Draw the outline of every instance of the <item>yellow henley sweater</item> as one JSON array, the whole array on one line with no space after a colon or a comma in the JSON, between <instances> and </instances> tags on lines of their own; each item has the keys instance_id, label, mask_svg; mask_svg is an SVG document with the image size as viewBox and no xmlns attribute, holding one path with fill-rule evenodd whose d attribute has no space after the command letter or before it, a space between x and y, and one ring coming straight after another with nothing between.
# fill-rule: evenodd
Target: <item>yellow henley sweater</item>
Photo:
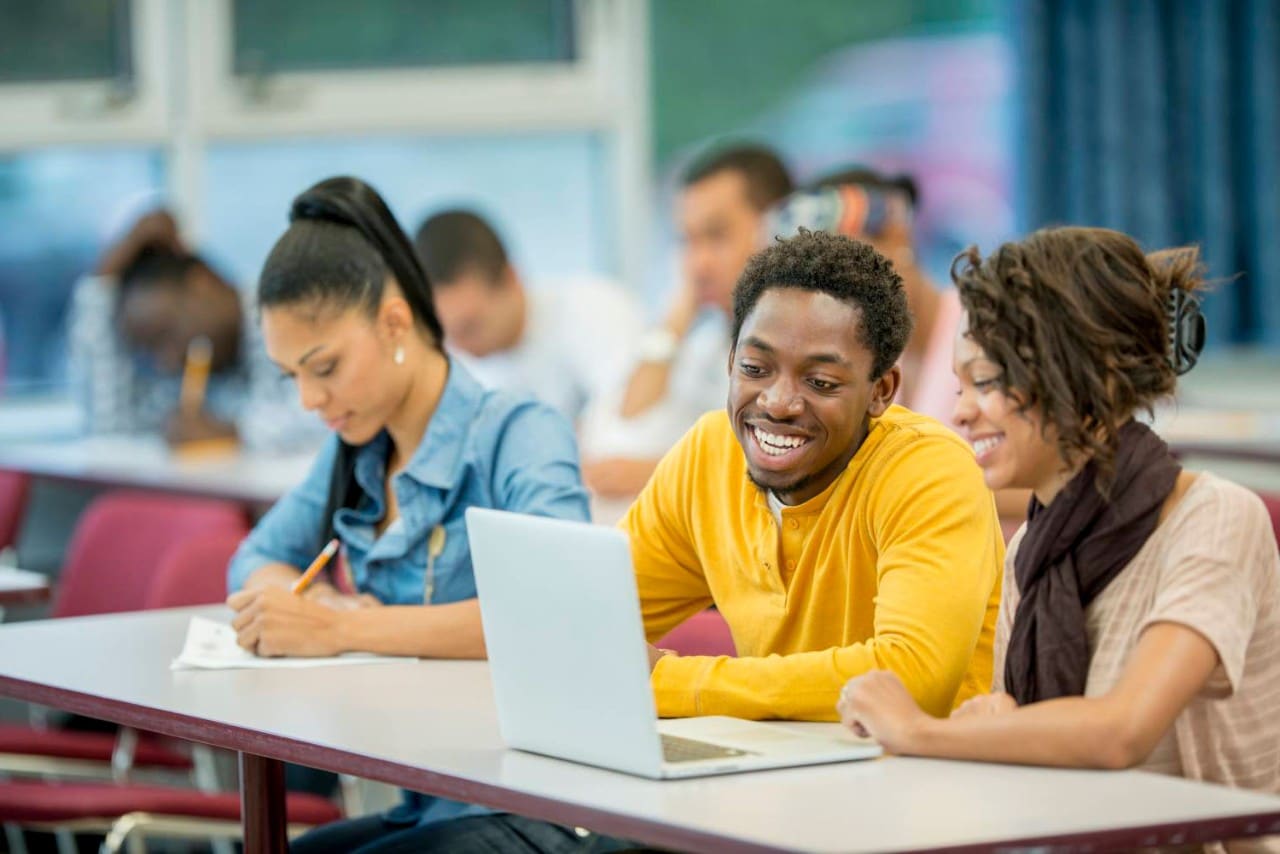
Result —
<instances>
[{"instance_id":1,"label":"yellow henley sweater","mask_svg":"<svg viewBox=\"0 0 1280 854\"><path fill-rule=\"evenodd\" d=\"M663 657L651 677L660 716L666 717L720 714L757 719L835 720L837 695L848 678L881 667L897 673L924 710L941 717L965 698L991 690L994 625L999 603L1003 545L994 502L968 445L938 422L895 405L872 423L866 440L847 467L823 493L800 505L783 508L780 529L761 491L748 480L744 455L725 412L707 413L666 456L619 526L629 534L647 636L654 642L686 618L714 603L729 624L740 657Z\"/></svg>"}]
</instances>

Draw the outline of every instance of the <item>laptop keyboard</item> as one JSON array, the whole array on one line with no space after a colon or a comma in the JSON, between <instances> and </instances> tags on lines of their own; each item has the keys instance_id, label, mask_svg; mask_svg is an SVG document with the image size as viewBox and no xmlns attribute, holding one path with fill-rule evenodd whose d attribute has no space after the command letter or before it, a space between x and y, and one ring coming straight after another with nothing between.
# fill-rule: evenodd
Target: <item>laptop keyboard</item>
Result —
<instances>
[{"instance_id":1,"label":"laptop keyboard","mask_svg":"<svg viewBox=\"0 0 1280 854\"><path fill-rule=\"evenodd\" d=\"M702 741L674 736L666 734L661 734L664 757L665 761L675 763L702 760L726 758L751 755L749 751L740 750Z\"/></svg>"}]
</instances>

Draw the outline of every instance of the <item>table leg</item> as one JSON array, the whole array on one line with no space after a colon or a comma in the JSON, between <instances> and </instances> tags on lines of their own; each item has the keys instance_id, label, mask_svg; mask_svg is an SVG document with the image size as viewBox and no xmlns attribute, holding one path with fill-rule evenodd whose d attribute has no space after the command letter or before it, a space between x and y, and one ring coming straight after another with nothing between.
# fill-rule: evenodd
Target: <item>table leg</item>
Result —
<instances>
[{"instance_id":1,"label":"table leg","mask_svg":"<svg viewBox=\"0 0 1280 854\"><path fill-rule=\"evenodd\" d=\"M242 819L245 854L282 854L287 851L284 775L284 768L281 761L242 752L240 756Z\"/></svg>"}]
</instances>

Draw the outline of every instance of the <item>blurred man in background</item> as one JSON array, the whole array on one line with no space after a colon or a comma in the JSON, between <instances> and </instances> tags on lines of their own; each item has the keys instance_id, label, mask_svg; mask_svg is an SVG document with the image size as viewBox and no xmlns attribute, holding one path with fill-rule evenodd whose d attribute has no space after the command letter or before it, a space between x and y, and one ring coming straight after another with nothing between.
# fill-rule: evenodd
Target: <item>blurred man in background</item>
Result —
<instances>
[{"instance_id":1,"label":"blurred man in background","mask_svg":"<svg viewBox=\"0 0 1280 854\"><path fill-rule=\"evenodd\" d=\"M512 262L496 230L483 218L470 210L452 209L433 214L420 225L414 245L431 282L436 308L445 331L445 342L451 353L485 385L510 391L526 391L564 413L577 427L584 456L591 453L598 431L607 430L608 416L593 413L626 379L643 328L640 310L628 293L614 282L584 278L530 288Z\"/></svg>"},{"instance_id":2,"label":"blurred man in background","mask_svg":"<svg viewBox=\"0 0 1280 854\"><path fill-rule=\"evenodd\" d=\"M684 174L676 213L683 242L683 278L663 323L645 333L640 340L636 364L616 400L616 411L623 421L611 429L637 450L632 455L615 448L584 464L584 481L599 494L616 497L633 496L645 485L658 460L704 412L724 407L728 386L727 361L731 343L729 334L732 292L751 255L761 248L766 211L793 191L789 172L775 153L760 146L739 146L716 150L694 163Z\"/></svg>"}]
</instances>

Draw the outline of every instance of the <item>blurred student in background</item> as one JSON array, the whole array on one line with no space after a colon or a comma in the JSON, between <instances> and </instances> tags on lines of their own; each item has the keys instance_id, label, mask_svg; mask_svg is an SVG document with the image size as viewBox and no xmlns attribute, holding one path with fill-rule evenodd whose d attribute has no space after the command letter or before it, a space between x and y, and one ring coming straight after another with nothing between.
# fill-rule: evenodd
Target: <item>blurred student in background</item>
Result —
<instances>
[{"instance_id":1,"label":"blurred student in background","mask_svg":"<svg viewBox=\"0 0 1280 854\"><path fill-rule=\"evenodd\" d=\"M83 408L89 433L137 433L162 432L172 444L211 439L239 438L251 445L269 445L316 438L265 356L256 333L252 309L233 286L183 243L174 219L166 210L156 210L140 218L124 237L106 250L94 275L83 278L75 288L69 318L70 365L73 389ZM199 349L207 379L193 405L180 405L189 356Z\"/></svg>"},{"instance_id":2,"label":"blurred student in background","mask_svg":"<svg viewBox=\"0 0 1280 854\"><path fill-rule=\"evenodd\" d=\"M1175 389L1176 377L1194 365L1205 335L1194 294L1202 283L1194 249L1146 256L1129 236L1103 229L1059 228L1039 231L982 259L974 248L959 257L954 274L966 314L953 359L963 390L955 406L955 421L974 446L989 486L1031 488L1035 496L1028 522L1009 545L995 648L995 693L971 701L946 720L924 714L895 675L880 670L850 680L839 705L844 722L879 739L892 753L1054 766L1143 769L1264 791L1280 793L1280 749L1275 712L1280 706L1280 561L1267 512L1256 494L1209 473L1186 472L1138 416ZM1258 847L1280 851L1280 838Z\"/></svg>"},{"instance_id":3,"label":"blurred student in background","mask_svg":"<svg viewBox=\"0 0 1280 854\"><path fill-rule=\"evenodd\" d=\"M793 235L799 227L839 234L869 243L891 261L902 279L915 324L899 362L903 377L898 403L949 425L960 383L951 368L954 339L962 314L955 287L938 287L918 264L912 224L920 193L914 180L908 175L889 176L860 166L832 173L817 180L812 187L794 193L770 214L770 234ZM1025 518L1030 492L1024 489L1000 489L995 495L1005 534L1010 536Z\"/></svg>"},{"instance_id":4,"label":"blurred student in background","mask_svg":"<svg viewBox=\"0 0 1280 854\"><path fill-rule=\"evenodd\" d=\"M581 521L588 519L587 496L580 483L573 434L567 421L543 403L482 388L466 369L446 354L430 288L410 242L374 189L353 178L332 178L312 187L294 200L289 228L272 249L261 276L258 293L266 348L280 370L294 378L303 406L319 415L333 432L305 480L279 501L257 525L229 565L230 604L240 645L261 655L327 656L349 651L442 658L483 658L485 651L464 517L467 506L479 506ZM293 852L444 850L483 808L407 792L401 805L390 811L319 828L292 843ZM551 846L577 835L510 815L485 823L484 850L505 850L509 839L533 838ZM292 588L309 562L334 537L341 543L340 570L296 594Z\"/></svg>"},{"instance_id":5,"label":"blurred student in background","mask_svg":"<svg viewBox=\"0 0 1280 854\"><path fill-rule=\"evenodd\" d=\"M530 287L511 262L505 246L491 224L474 212L452 208L432 215L419 226L414 245L427 274L450 353L486 386L513 392L527 392L555 408L577 426L584 457L592 452L593 438L587 424L601 426L608 420L590 412L616 398L616 390L626 382L642 329L641 309L621 286L605 280L584 278Z\"/></svg>"},{"instance_id":6,"label":"blurred student in background","mask_svg":"<svg viewBox=\"0 0 1280 854\"><path fill-rule=\"evenodd\" d=\"M948 423L958 385L951 368L951 353L955 330L961 313L954 287L938 288L918 264L914 244L913 220L920 193L914 180L906 175L890 176L862 167L845 169L820 178L809 188L793 194L773 213L773 233L791 235L800 226L839 234L869 243L890 260L902 278L915 325L900 361L904 383L897 402L915 411Z\"/></svg>"},{"instance_id":7,"label":"blurred student in background","mask_svg":"<svg viewBox=\"0 0 1280 854\"><path fill-rule=\"evenodd\" d=\"M693 164L683 175L677 214L683 244L683 278L663 323L644 334L638 347L638 359L618 398L617 409L632 446L643 449L644 453L612 455L584 465L584 478L595 491L607 496L632 496L645 485L658 460L704 412L723 408L728 390L728 361L733 290L749 259L761 246L765 212L793 191L792 179L776 153L757 145L718 149Z\"/></svg>"}]
</instances>

